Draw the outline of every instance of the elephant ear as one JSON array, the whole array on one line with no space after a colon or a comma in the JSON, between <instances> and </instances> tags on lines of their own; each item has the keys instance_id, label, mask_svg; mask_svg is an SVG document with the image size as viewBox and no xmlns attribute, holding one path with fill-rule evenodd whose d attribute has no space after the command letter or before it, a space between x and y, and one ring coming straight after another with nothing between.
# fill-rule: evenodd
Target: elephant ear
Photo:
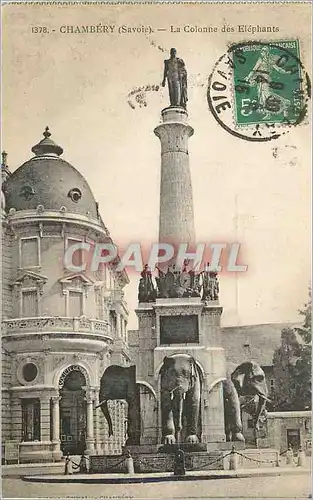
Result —
<instances>
[{"instance_id":1,"label":"elephant ear","mask_svg":"<svg viewBox=\"0 0 313 500\"><path fill-rule=\"evenodd\" d=\"M244 384L245 378L247 375L247 363L242 363L244 364L239 365L231 375L231 379L233 382L237 390L239 389L242 390Z\"/></svg>"},{"instance_id":2,"label":"elephant ear","mask_svg":"<svg viewBox=\"0 0 313 500\"><path fill-rule=\"evenodd\" d=\"M251 363L251 372L254 378L255 377L260 377L264 376L264 373L262 369L258 364L253 361Z\"/></svg>"},{"instance_id":3,"label":"elephant ear","mask_svg":"<svg viewBox=\"0 0 313 500\"><path fill-rule=\"evenodd\" d=\"M164 367L168 367L172 365L174 363L174 359L171 357L165 356L163 360L163 365Z\"/></svg>"}]
</instances>

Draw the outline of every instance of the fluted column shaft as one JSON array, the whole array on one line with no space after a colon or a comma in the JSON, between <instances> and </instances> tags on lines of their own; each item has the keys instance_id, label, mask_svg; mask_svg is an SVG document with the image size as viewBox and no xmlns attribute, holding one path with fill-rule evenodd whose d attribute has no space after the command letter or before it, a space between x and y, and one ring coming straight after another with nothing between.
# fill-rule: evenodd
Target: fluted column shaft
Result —
<instances>
[{"instance_id":1,"label":"fluted column shaft","mask_svg":"<svg viewBox=\"0 0 313 500\"><path fill-rule=\"evenodd\" d=\"M187 121L188 116L185 109L178 107L169 107L162 111L163 123L154 130L155 134L159 137L161 144L161 174L160 197L159 234L159 241L172 244L185 243L193 244L195 239L193 201L188 149L188 140L194 131Z\"/></svg>"}]
</instances>

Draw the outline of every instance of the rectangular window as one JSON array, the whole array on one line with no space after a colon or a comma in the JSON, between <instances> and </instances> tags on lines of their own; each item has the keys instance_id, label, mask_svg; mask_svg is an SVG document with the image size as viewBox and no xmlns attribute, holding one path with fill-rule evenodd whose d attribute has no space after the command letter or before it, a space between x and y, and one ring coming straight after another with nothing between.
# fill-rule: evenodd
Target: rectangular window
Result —
<instances>
[{"instance_id":1,"label":"rectangular window","mask_svg":"<svg viewBox=\"0 0 313 500\"><path fill-rule=\"evenodd\" d=\"M116 334L117 324L117 318L115 313L116 312L110 311L110 321L111 333L115 335Z\"/></svg>"},{"instance_id":2,"label":"rectangular window","mask_svg":"<svg viewBox=\"0 0 313 500\"><path fill-rule=\"evenodd\" d=\"M83 292L69 291L69 317L74 317L72 316L78 317L83 315Z\"/></svg>"},{"instance_id":3,"label":"rectangular window","mask_svg":"<svg viewBox=\"0 0 313 500\"><path fill-rule=\"evenodd\" d=\"M38 297L37 290L30 290L32 291L26 290L22 291L22 307L21 316L24 317L33 317L38 315Z\"/></svg>"},{"instance_id":4,"label":"rectangular window","mask_svg":"<svg viewBox=\"0 0 313 500\"><path fill-rule=\"evenodd\" d=\"M20 267L23 268L35 267L40 266L39 243L39 238L35 237L36 238L20 238Z\"/></svg>"},{"instance_id":5,"label":"rectangular window","mask_svg":"<svg viewBox=\"0 0 313 500\"><path fill-rule=\"evenodd\" d=\"M294 451L297 451L299 449L301 441L300 440L300 429L286 429L287 439L287 447L291 446L292 447Z\"/></svg>"},{"instance_id":6,"label":"rectangular window","mask_svg":"<svg viewBox=\"0 0 313 500\"><path fill-rule=\"evenodd\" d=\"M40 441L40 399L22 399L22 441Z\"/></svg>"},{"instance_id":7,"label":"rectangular window","mask_svg":"<svg viewBox=\"0 0 313 500\"><path fill-rule=\"evenodd\" d=\"M253 419L249 418L247 422L247 425L248 429L252 429L254 428L254 424Z\"/></svg>"}]
</instances>

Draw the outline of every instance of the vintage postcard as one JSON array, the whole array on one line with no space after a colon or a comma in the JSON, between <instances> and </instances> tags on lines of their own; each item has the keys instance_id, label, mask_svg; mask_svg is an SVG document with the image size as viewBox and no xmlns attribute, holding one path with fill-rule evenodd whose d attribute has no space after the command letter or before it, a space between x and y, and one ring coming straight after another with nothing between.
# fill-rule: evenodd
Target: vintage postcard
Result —
<instances>
[{"instance_id":1,"label":"vintage postcard","mask_svg":"<svg viewBox=\"0 0 313 500\"><path fill-rule=\"evenodd\" d=\"M2 218L2 498L194 499L199 498L309 498L311 453L311 149L311 32L312 10L310 2L200 2L150 3L60 2L3 2L1 214Z\"/></svg>"}]
</instances>

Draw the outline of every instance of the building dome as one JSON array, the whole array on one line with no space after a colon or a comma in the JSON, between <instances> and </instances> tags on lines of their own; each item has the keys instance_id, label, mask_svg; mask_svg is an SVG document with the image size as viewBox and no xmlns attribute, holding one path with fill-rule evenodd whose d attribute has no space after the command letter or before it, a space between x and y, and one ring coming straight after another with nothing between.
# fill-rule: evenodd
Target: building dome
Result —
<instances>
[{"instance_id":1,"label":"building dome","mask_svg":"<svg viewBox=\"0 0 313 500\"><path fill-rule=\"evenodd\" d=\"M16 170L12 174L6 183L5 195L7 212L12 208L18 210L30 210L35 209L41 204L45 210L58 210L62 207L66 208L68 212L87 215L97 218L98 216L97 204L90 188L83 176L71 165L60 157L64 150L59 146L50 138L51 134L48 127L45 129L44 138L31 149L36 155Z\"/></svg>"}]
</instances>

